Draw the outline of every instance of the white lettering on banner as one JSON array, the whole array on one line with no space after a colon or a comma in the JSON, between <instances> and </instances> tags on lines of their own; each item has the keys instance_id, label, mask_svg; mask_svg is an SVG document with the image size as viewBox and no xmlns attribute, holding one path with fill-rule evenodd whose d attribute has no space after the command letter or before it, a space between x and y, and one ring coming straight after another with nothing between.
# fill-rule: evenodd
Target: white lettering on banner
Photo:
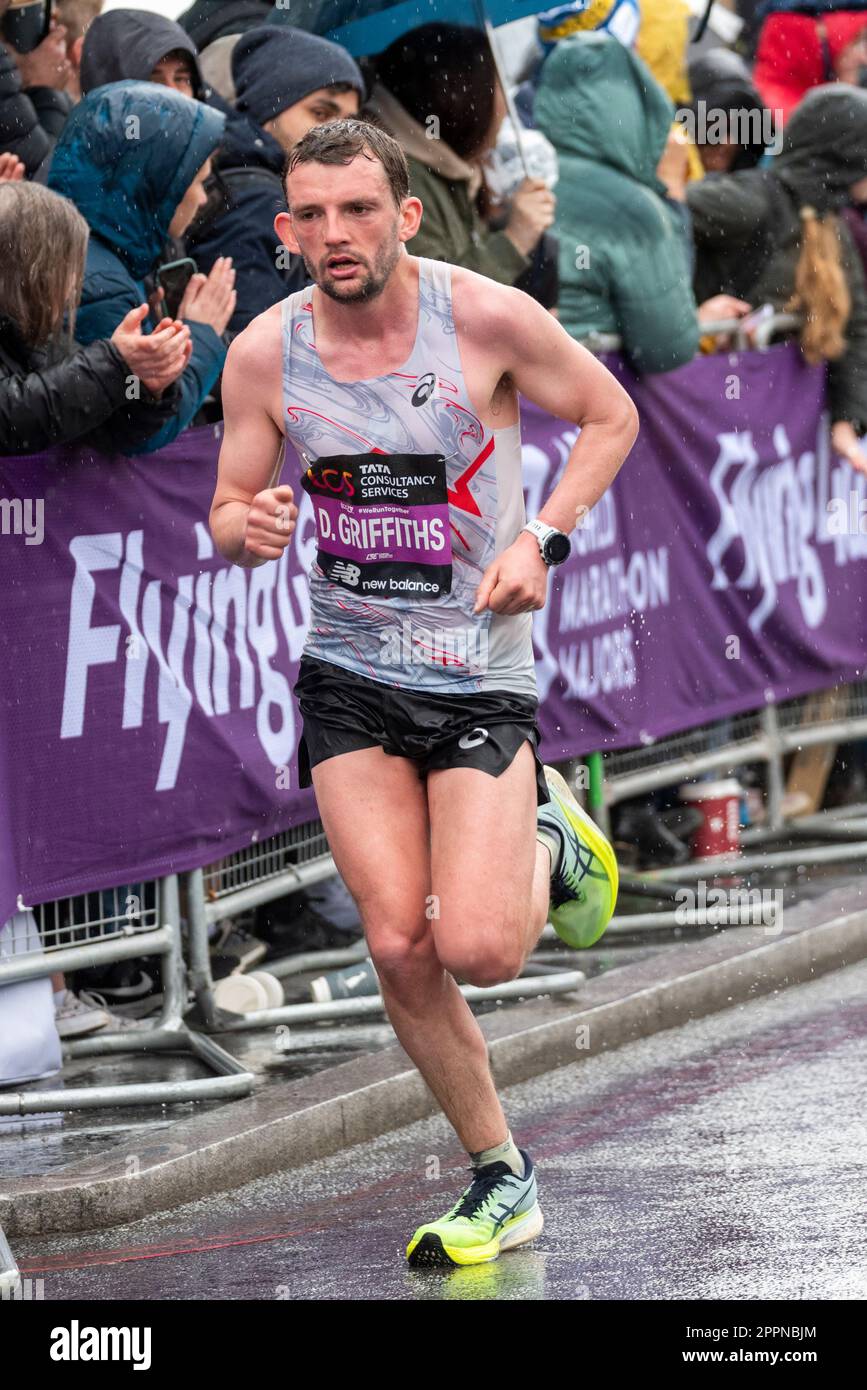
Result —
<instances>
[{"instance_id":1,"label":"white lettering on banner","mask_svg":"<svg viewBox=\"0 0 867 1390\"><path fill-rule=\"evenodd\" d=\"M827 612L827 592L816 544L827 539L827 513L823 502L828 492L827 424L820 422L818 452L806 451L795 461L784 425L780 424L773 429L773 442L778 462L761 467L751 430L718 434L719 453L708 478L720 509L720 523L707 545L707 556L712 568L712 589L721 590L733 585L739 589L760 590L761 596L748 621L751 631L758 633L777 605L780 585L795 580L797 596L805 624L812 629L818 627ZM740 573L731 581L722 564L735 542L744 548Z\"/></svg>"},{"instance_id":2,"label":"white lettering on banner","mask_svg":"<svg viewBox=\"0 0 867 1390\"><path fill-rule=\"evenodd\" d=\"M119 532L109 534L75 537L70 544L70 552L76 564L70 600L67 658L61 726L61 738L80 737L83 731L88 672L91 666L112 663L118 659L120 628L118 624L92 627L91 622L95 593L94 572L117 568L123 548L123 538Z\"/></svg>"},{"instance_id":3,"label":"white lettering on banner","mask_svg":"<svg viewBox=\"0 0 867 1390\"><path fill-rule=\"evenodd\" d=\"M278 642L274 613L274 592L278 577L277 565L270 564L253 569L249 605L251 642L258 656L262 695L257 707L257 735L271 765L288 764L295 747L294 713L292 707L290 687L285 675L273 668L269 662L277 654ZM278 712L277 727L273 729L270 711L273 707Z\"/></svg>"},{"instance_id":4,"label":"white lettering on banner","mask_svg":"<svg viewBox=\"0 0 867 1390\"><path fill-rule=\"evenodd\" d=\"M633 631L628 625L619 629L595 635L590 639L560 648L560 668L569 696L585 700L616 690L629 689L635 686L637 678Z\"/></svg>"},{"instance_id":5,"label":"white lettering on banner","mask_svg":"<svg viewBox=\"0 0 867 1390\"><path fill-rule=\"evenodd\" d=\"M148 666L148 651L140 629L137 617L143 564L142 552L144 531L138 530L127 534L124 561L121 573L119 600L120 611L131 635L135 640L137 656L135 660L127 663L124 684L123 729L140 727L143 721L145 680Z\"/></svg>"},{"instance_id":6,"label":"white lettering on banner","mask_svg":"<svg viewBox=\"0 0 867 1390\"><path fill-rule=\"evenodd\" d=\"M73 537L68 548L76 564L71 587L67 658L60 737L82 737L86 713L104 722L109 713L87 696L90 667L123 663L122 729L142 728L152 687L146 681L152 655L157 666L156 718L167 727L154 790L169 790L176 786L193 703L209 719L256 705L256 726L264 757L271 766L289 765L297 740L290 684L285 673L275 667L281 629L292 662L299 659L309 623L310 604L306 573L289 574L289 549L277 563L248 570L232 565L181 576L168 583L152 578L141 593L146 551L144 531ZM123 624L94 624L95 571L119 570L115 603L130 634L122 643ZM301 546L301 522L314 520L308 498L299 504L299 552L315 543L315 530ZM233 676L228 647L230 626L237 668ZM198 536L197 560L201 565L201 540ZM189 683L184 672L189 661L192 679ZM129 658L129 643L137 656ZM111 606L111 592L103 595Z\"/></svg>"},{"instance_id":7,"label":"white lettering on banner","mask_svg":"<svg viewBox=\"0 0 867 1390\"><path fill-rule=\"evenodd\" d=\"M564 577L560 614L560 631L568 631L610 622L633 613L668 605L670 601L669 566L669 548L663 545L655 550L634 552L627 558L616 554L605 561L589 565Z\"/></svg>"}]
</instances>

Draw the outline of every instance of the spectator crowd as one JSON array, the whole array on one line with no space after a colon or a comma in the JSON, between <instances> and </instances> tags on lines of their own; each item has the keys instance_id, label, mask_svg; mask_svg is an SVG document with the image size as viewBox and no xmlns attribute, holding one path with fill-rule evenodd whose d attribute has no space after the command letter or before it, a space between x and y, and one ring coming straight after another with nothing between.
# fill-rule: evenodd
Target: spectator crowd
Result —
<instances>
[{"instance_id":1,"label":"spectator crowd","mask_svg":"<svg viewBox=\"0 0 867 1390\"><path fill-rule=\"evenodd\" d=\"M54 4L0 1L0 455L26 455L60 443L129 455L154 453L193 425L220 420L220 375L229 344L256 316L309 282L306 266L277 239L273 218L285 207L282 174L289 152L312 126L359 115L387 130L401 144L424 216L408 252L450 262L525 291L558 317L569 334L596 350L614 335L635 373L674 372L700 353L728 347L735 320L748 336L764 314L797 314L795 333L808 362L826 362L834 447L867 473L867 144L867 7L774 0L719 3L732 22L692 43L697 23L687 0L573 0L501 29L496 56L483 29L434 21L402 35L382 52L356 59L341 45L310 31L321 5L275 6L264 0L198 0L175 21L135 8L102 9L102 0L54 0ZM59 1006L78 1032L83 1006L58 983ZM351 19L359 5L334 3L330 13Z\"/></svg>"}]
</instances>

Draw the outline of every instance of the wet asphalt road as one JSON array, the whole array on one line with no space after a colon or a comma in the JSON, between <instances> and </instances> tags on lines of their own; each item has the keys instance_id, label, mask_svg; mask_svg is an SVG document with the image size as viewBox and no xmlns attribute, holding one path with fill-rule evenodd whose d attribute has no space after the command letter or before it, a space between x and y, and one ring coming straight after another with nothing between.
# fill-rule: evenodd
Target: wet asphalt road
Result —
<instances>
[{"instance_id":1,"label":"wet asphalt road","mask_svg":"<svg viewBox=\"0 0 867 1390\"><path fill-rule=\"evenodd\" d=\"M865 1299L867 1293L867 962L600 1056L582 1053L582 1061L501 1093L514 1138L535 1157L545 1228L535 1243L474 1269L416 1272L406 1266L403 1249L416 1224L446 1212L468 1182L468 1162L444 1118L431 1118L319 1162L127 1227L79 1236L15 1241L22 1275L42 1279L47 1300L380 1299L682 1300Z\"/></svg>"}]
</instances>

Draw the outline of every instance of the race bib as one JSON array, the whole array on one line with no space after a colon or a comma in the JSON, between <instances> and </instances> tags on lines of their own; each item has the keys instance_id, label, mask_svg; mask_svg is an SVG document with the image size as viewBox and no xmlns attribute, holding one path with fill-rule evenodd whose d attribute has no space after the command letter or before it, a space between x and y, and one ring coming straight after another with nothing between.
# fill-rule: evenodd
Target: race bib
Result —
<instances>
[{"instance_id":1,"label":"race bib","mask_svg":"<svg viewBox=\"0 0 867 1390\"><path fill-rule=\"evenodd\" d=\"M437 454L368 454L326 456L311 463L302 478L302 485L312 499L318 539L318 563L329 579L363 597L437 599L451 591L452 563L445 457Z\"/></svg>"}]
</instances>

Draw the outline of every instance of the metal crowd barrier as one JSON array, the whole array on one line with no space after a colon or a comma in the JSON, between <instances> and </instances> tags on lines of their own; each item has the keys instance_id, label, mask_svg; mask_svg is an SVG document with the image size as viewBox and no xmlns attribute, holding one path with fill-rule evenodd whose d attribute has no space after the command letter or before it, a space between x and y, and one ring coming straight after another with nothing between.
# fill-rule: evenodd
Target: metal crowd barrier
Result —
<instances>
[{"instance_id":1,"label":"metal crowd barrier","mask_svg":"<svg viewBox=\"0 0 867 1390\"><path fill-rule=\"evenodd\" d=\"M15 1093L0 1088L0 1115L22 1115L123 1105L166 1104L183 1101L224 1099L250 1094L254 1075L210 1038L189 1029L182 1016L187 1000L185 965L181 946L178 878L174 875L156 882L136 885L135 909L129 910L130 889L102 890L32 908L45 953L0 961L0 985L142 956L160 956L163 991L162 1011L153 1025L129 1031L104 1031L90 1037L67 1041L62 1048L64 1058L131 1052L177 1051L189 1053L217 1074L199 1079L77 1088L34 1089Z\"/></svg>"},{"instance_id":2,"label":"metal crowd barrier","mask_svg":"<svg viewBox=\"0 0 867 1390\"><path fill-rule=\"evenodd\" d=\"M700 324L702 338L727 336L733 338L731 351L766 350L776 335L798 330L803 325L803 315L783 312L776 312L756 324L750 333L744 329L744 319L736 318L707 321ZM604 333L592 333L581 339L582 345L595 354L619 352L623 345L620 335Z\"/></svg>"},{"instance_id":3,"label":"metal crowd barrier","mask_svg":"<svg viewBox=\"0 0 867 1390\"><path fill-rule=\"evenodd\" d=\"M795 866L807 862L814 864L857 861L867 856L867 807L846 807L805 815L785 802L784 758L787 754L823 743L843 743L867 737L867 680L832 688L837 696L830 717L815 698L821 691L778 704L769 701L763 708L702 726L637 748L601 754L603 791L591 808L599 821L607 823L609 808L625 799L688 781L705 772L731 773L748 763L764 764L766 772L766 817L765 824L747 829L740 836L748 852L710 863L705 860L648 872L637 881L676 880L681 883L733 871L740 873ZM803 843L775 850L762 847L785 839ZM811 840L826 841L820 845L808 845Z\"/></svg>"},{"instance_id":4,"label":"metal crowd barrier","mask_svg":"<svg viewBox=\"0 0 867 1390\"><path fill-rule=\"evenodd\" d=\"M19 1269L2 1229L0 1227L0 1300L13 1299L20 1296L22 1287Z\"/></svg>"},{"instance_id":5,"label":"metal crowd barrier","mask_svg":"<svg viewBox=\"0 0 867 1390\"><path fill-rule=\"evenodd\" d=\"M234 1032L290 1024L362 1018L385 1011L380 995L325 1002L297 1003L246 1013L230 1013L216 1005L209 952L209 929L210 925L300 889L337 872L319 819L185 875L190 979L206 1028L219 1032ZM489 987L460 986L469 1003L493 999L567 992L578 987L586 979L582 971L568 971L520 978ZM367 958L368 951L364 938L345 948L299 953L266 963L268 972L282 979L306 970L339 968Z\"/></svg>"}]
</instances>

